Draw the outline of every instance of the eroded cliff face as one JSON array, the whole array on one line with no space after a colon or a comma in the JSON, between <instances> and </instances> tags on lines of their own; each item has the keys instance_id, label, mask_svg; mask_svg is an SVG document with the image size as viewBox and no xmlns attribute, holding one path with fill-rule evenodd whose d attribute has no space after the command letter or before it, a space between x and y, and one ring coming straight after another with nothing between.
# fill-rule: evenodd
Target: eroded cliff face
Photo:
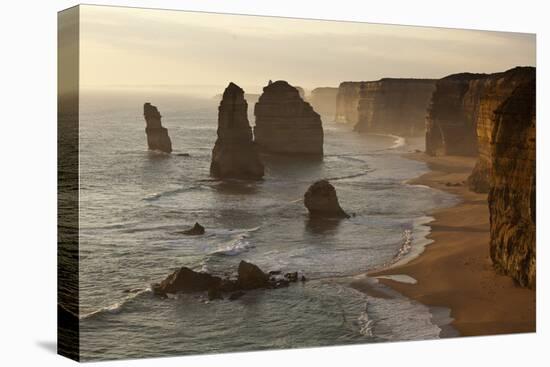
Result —
<instances>
[{"instance_id":1,"label":"eroded cliff face","mask_svg":"<svg viewBox=\"0 0 550 367\"><path fill-rule=\"evenodd\" d=\"M490 120L495 109L510 95L517 85L527 80L534 68L524 67L518 67L501 73L489 74L478 74L466 73L454 74L439 80L436 85L428 111L426 122L426 153L433 156L448 155L479 156L479 161L469 181L470 188L478 192L488 192L488 142Z\"/></svg>"},{"instance_id":2,"label":"eroded cliff face","mask_svg":"<svg viewBox=\"0 0 550 367\"><path fill-rule=\"evenodd\" d=\"M360 85L365 82L351 82L342 82L339 86L336 98L336 107L335 122L356 124L358 120L358 106Z\"/></svg>"},{"instance_id":3,"label":"eroded cliff face","mask_svg":"<svg viewBox=\"0 0 550 367\"><path fill-rule=\"evenodd\" d=\"M426 153L433 156L446 155L455 155L474 156L478 155L476 128L476 113L478 98L474 98L476 94L470 91L471 82L476 80L486 78L487 74L460 73L448 76L439 80L436 85L428 110L426 121Z\"/></svg>"},{"instance_id":4,"label":"eroded cliff face","mask_svg":"<svg viewBox=\"0 0 550 367\"><path fill-rule=\"evenodd\" d=\"M334 118L336 111L336 101L338 92L338 88L326 87L320 87L312 90L310 95L309 100L314 110L322 116L326 116L330 119Z\"/></svg>"},{"instance_id":5,"label":"eroded cliff face","mask_svg":"<svg viewBox=\"0 0 550 367\"><path fill-rule=\"evenodd\" d=\"M217 139L213 149L210 170L211 175L218 178L261 179L264 174L264 167L260 160L258 152L252 138L252 131L248 121L247 112L248 105L244 97L244 91L234 83L230 83L224 92L218 111L218 120Z\"/></svg>"},{"instance_id":6,"label":"eroded cliff face","mask_svg":"<svg viewBox=\"0 0 550 367\"><path fill-rule=\"evenodd\" d=\"M172 144L166 128L162 127L161 120L161 116L156 106L152 105L149 103L144 103L144 117L146 121L146 131L148 146L149 150L155 150L170 153L172 152Z\"/></svg>"},{"instance_id":7,"label":"eroded cliff face","mask_svg":"<svg viewBox=\"0 0 550 367\"><path fill-rule=\"evenodd\" d=\"M310 104L306 102L301 98L297 89L284 81L276 81L263 88L263 92L255 106L255 112L256 119L254 131L255 141L260 151L267 153L298 155L305 155L317 158L323 158L323 145L324 135L320 115L314 111Z\"/></svg>"},{"instance_id":8,"label":"eroded cliff face","mask_svg":"<svg viewBox=\"0 0 550 367\"><path fill-rule=\"evenodd\" d=\"M464 106L475 106L475 108L470 108L476 129L477 142L479 157L475 167L468 181L470 189L476 192L488 192L490 183L492 142L494 127L494 113L504 101L510 97L517 87L525 83L531 82L535 77L535 68L529 67L516 67L505 72L493 74L481 79L471 81L469 88L464 100Z\"/></svg>"},{"instance_id":9,"label":"eroded cliff face","mask_svg":"<svg viewBox=\"0 0 550 367\"><path fill-rule=\"evenodd\" d=\"M489 197L490 225L491 238L490 253L494 266L503 273L509 275L521 285L534 288L536 283L536 140L535 136L536 128L536 91L534 75L530 80L517 86L512 93L495 111L491 121L489 143L491 174Z\"/></svg>"},{"instance_id":10,"label":"eroded cliff face","mask_svg":"<svg viewBox=\"0 0 550 367\"><path fill-rule=\"evenodd\" d=\"M385 78L378 81L359 83L359 95L357 109L358 117L354 130L363 133L371 133L394 134L408 136L423 135L425 131L425 120L428 106L435 88L436 80L428 79L401 79Z\"/></svg>"}]
</instances>

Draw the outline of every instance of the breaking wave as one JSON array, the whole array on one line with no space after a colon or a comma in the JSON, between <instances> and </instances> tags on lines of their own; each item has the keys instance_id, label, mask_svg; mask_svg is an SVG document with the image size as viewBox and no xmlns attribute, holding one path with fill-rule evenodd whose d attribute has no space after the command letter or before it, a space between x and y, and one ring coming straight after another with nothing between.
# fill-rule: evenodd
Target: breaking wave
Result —
<instances>
[{"instance_id":1,"label":"breaking wave","mask_svg":"<svg viewBox=\"0 0 550 367\"><path fill-rule=\"evenodd\" d=\"M368 315L367 310L367 305L365 305L365 311L362 312L358 318L359 330L360 334L364 336L371 337L373 337L374 333L374 320L371 320Z\"/></svg>"},{"instance_id":2,"label":"breaking wave","mask_svg":"<svg viewBox=\"0 0 550 367\"><path fill-rule=\"evenodd\" d=\"M211 255L234 256L238 255L244 252L246 252L255 247L255 246L245 239L249 236L249 232L245 232L240 234L235 238L228 243L212 252Z\"/></svg>"},{"instance_id":3,"label":"breaking wave","mask_svg":"<svg viewBox=\"0 0 550 367\"><path fill-rule=\"evenodd\" d=\"M194 185L192 186L179 188L174 190L170 190L163 192L157 193L153 193L143 198L142 200L147 201L154 201L158 200L163 197L173 196L177 194L202 188L202 186L200 185Z\"/></svg>"},{"instance_id":4,"label":"breaking wave","mask_svg":"<svg viewBox=\"0 0 550 367\"><path fill-rule=\"evenodd\" d=\"M151 288L147 288L143 289L129 290L130 294L120 301L115 303L108 306L102 307L96 310L80 316L80 320L84 320L98 317L107 314L117 314L123 311L124 308L132 301L139 297L152 294Z\"/></svg>"}]
</instances>

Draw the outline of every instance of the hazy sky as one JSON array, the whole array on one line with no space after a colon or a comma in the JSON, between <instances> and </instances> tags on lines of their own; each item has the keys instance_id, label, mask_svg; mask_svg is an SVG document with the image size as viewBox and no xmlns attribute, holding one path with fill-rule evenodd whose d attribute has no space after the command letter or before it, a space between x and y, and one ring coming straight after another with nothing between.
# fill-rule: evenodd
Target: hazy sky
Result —
<instances>
[{"instance_id":1,"label":"hazy sky","mask_svg":"<svg viewBox=\"0 0 550 367\"><path fill-rule=\"evenodd\" d=\"M268 79L283 79L294 85L299 85L309 89L321 86L336 86L345 80L374 80L385 77L439 78L455 72L492 72L503 71L517 65L535 65L535 35L529 34L479 31L295 19L198 13L174 11L93 6L81 6L81 80L81 87L87 89L122 88L164 89L186 93L192 90L202 93L211 94L233 81L250 93L257 93Z\"/></svg>"}]
</instances>

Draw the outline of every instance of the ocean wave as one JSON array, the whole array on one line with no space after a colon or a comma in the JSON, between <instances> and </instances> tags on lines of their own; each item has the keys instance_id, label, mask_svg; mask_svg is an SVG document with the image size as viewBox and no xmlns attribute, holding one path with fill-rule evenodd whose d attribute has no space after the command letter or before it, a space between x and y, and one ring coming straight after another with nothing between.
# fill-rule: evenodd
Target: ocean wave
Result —
<instances>
[{"instance_id":1,"label":"ocean wave","mask_svg":"<svg viewBox=\"0 0 550 367\"><path fill-rule=\"evenodd\" d=\"M332 177L330 178L326 178L326 180L331 181L335 181L353 178L364 176L374 171L374 169L368 169L362 172L348 175Z\"/></svg>"},{"instance_id":2,"label":"ocean wave","mask_svg":"<svg viewBox=\"0 0 550 367\"><path fill-rule=\"evenodd\" d=\"M380 136L394 138L394 143L389 148L373 150L371 153L385 151L395 149L404 146L406 143L406 139L403 137L391 134L372 133L367 135Z\"/></svg>"},{"instance_id":3,"label":"ocean wave","mask_svg":"<svg viewBox=\"0 0 550 367\"><path fill-rule=\"evenodd\" d=\"M394 255L393 262L397 262L403 258L408 254L409 254L412 248L413 239L414 239L413 235L413 231L411 229L407 229L405 230L404 230L402 235L403 237L403 241L401 246L396 254Z\"/></svg>"},{"instance_id":4,"label":"ocean wave","mask_svg":"<svg viewBox=\"0 0 550 367\"><path fill-rule=\"evenodd\" d=\"M246 252L255 247L255 245L251 244L245 238L249 236L245 233L240 235L229 243L224 246L217 249L211 253L211 255L234 256L238 255L244 252Z\"/></svg>"},{"instance_id":5,"label":"ocean wave","mask_svg":"<svg viewBox=\"0 0 550 367\"><path fill-rule=\"evenodd\" d=\"M365 305L365 311L362 312L358 318L359 331L361 335L369 337L373 337L374 333L374 320L371 320L368 315L367 310L368 305L369 304Z\"/></svg>"},{"instance_id":6,"label":"ocean wave","mask_svg":"<svg viewBox=\"0 0 550 367\"><path fill-rule=\"evenodd\" d=\"M98 317L102 315L109 314L117 314L123 311L124 308L132 301L136 299L141 296L148 295L152 295L152 291L149 287L144 289L132 290L130 294L122 300L113 304L100 308L96 310L80 316L79 319L84 320Z\"/></svg>"},{"instance_id":7,"label":"ocean wave","mask_svg":"<svg viewBox=\"0 0 550 367\"><path fill-rule=\"evenodd\" d=\"M388 135L395 139L394 144L389 148L391 149L395 149L404 146L406 142L405 138L395 135L390 135L392 134Z\"/></svg>"},{"instance_id":8,"label":"ocean wave","mask_svg":"<svg viewBox=\"0 0 550 367\"><path fill-rule=\"evenodd\" d=\"M170 190L158 193L153 193L148 195L141 200L148 201L154 201L158 200L163 197L172 196L181 193L198 189L202 188L202 186L200 185L194 185L192 186L179 188L174 190Z\"/></svg>"},{"instance_id":9,"label":"ocean wave","mask_svg":"<svg viewBox=\"0 0 550 367\"><path fill-rule=\"evenodd\" d=\"M412 229L405 229L403 232L403 241L400 247L389 264L387 264L383 267L392 267L405 264L418 256L422 253L427 245L434 241L426 237L431 231L429 224L434 218L426 216L425 217L414 218ZM413 235L413 231L416 232L417 236Z\"/></svg>"}]
</instances>

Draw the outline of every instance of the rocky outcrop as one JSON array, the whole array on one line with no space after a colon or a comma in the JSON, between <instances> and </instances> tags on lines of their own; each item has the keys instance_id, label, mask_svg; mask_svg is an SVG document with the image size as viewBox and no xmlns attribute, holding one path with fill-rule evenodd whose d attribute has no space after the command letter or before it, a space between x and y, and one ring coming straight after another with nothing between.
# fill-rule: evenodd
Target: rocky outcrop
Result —
<instances>
[{"instance_id":1,"label":"rocky outcrop","mask_svg":"<svg viewBox=\"0 0 550 367\"><path fill-rule=\"evenodd\" d=\"M436 79L415 79L385 78L378 81L359 83L359 88L357 106L357 122L354 129L359 132L366 133L395 134L405 136L416 136L425 134L425 122L428 106L435 88Z\"/></svg>"},{"instance_id":2,"label":"rocky outcrop","mask_svg":"<svg viewBox=\"0 0 550 367\"><path fill-rule=\"evenodd\" d=\"M492 120L491 133L489 141L491 174L489 195L488 199L490 216L490 253L494 266L503 273L510 276L523 286L535 288L536 282L536 115L536 85L534 75L531 80L516 87L513 93L495 110Z\"/></svg>"},{"instance_id":3,"label":"rocky outcrop","mask_svg":"<svg viewBox=\"0 0 550 367\"><path fill-rule=\"evenodd\" d=\"M162 127L161 120L161 116L156 106L152 105L149 103L144 103L144 116L146 123L146 131L148 146L149 149L168 153L172 153L172 144L166 128Z\"/></svg>"},{"instance_id":4,"label":"rocky outcrop","mask_svg":"<svg viewBox=\"0 0 550 367\"><path fill-rule=\"evenodd\" d=\"M480 192L485 193L489 191L490 184L491 166L492 157L491 156L495 125L495 112L504 101L508 99L517 87L525 83L531 83L535 78L535 68L529 67L517 67L502 73L492 74L484 78L471 81L469 89L464 98L464 103L468 111L473 111L471 114L476 129L478 158L476 165L468 181L470 189L476 192Z\"/></svg>"},{"instance_id":5,"label":"rocky outcrop","mask_svg":"<svg viewBox=\"0 0 550 367\"><path fill-rule=\"evenodd\" d=\"M203 272L197 272L185 267L176 270L161 282L152 284L151 288L154 294L165 298L169 294L204 292L208 292L207 295L210 300L219 299L223 299L223 293L230 293L229 299L234 300L239 298L244 294L243 290L250 290L263 288L274 289L287 286L291 283L298 281L298 273L287 273L282 277L273 276L263 272L260 268L253 264L242 260L238 265L237 279L232 279L228 277L223 278ZM305 281L303 274L301 281Z\"/></svg>"},{"instance_id":6,"label":"rocky outcrop","mask_svg":"<svg viewBox=\"0 0 550 367\"><path fill-rule=\"evenodd\" d=\"M263 93L255 107L256 124L254 130L255 141L261 151L267 153L298 155L304 155L317 158L323 158L323 142L324 136L320 115L314 111L310 104L304 101L300 96L297 89L284 81L276 81L263 88Z\"/></svg>"},{"instance_id":7,"label":"rocky outcrop","mask_svg":"<svg viewBox=\"0 0 550 367\"><path fill-rule=\"evenodd\" d=\"M262 178L264 174L264 166L260 160L258 152L252 138L252 131L248 121L247 112L248 105L244 97L244 91L234 83L230 83L224 92L223 97L218 110L218 120L217 139L213 148L210 172L213 177L222 178L252 179L257 180Z\"/></svg>"},{"instance_id":8,"label":"rocky outcrop","mask_svg":"<svg viewBox=\"0 0 550 367\"><path fill-rule=\"evenodd\" d=\"M188 235L201 235L205 233L205 228L197 222L196 222L194 226L193 227L182 232L183 234Z\"/></svg>"},{"instance_id":9,"label":"rocky outcrop","mask_svg":"<svg viewBox=\"0 0 550 367\"><path fill-rule=\"evenodd\" d=\"M311 218L349 218L349 217L340 206L338 200L335 188L326 180L320 180L310 186L304 196L304 204L308 210Z\"/></svg>"},{"instance_id":10,"label":"rocky outcrop","mask_svg":"<svg viewBox=\"0 0 550 367\"><path fill-rule=\"evenodd\" d=\"M221 286L222 280L220 277L214 276L207 273L200 272L196 272L186 267L182 267L171 274L159 284L154 284L152 288L155 294L162 295L180 293L189 293L203 291L213 288L217 288Z\"/></svg>"},{"instance_id":11,"label":"rocky outcrop","mask_svg":"<svg viewBox=\"0 0 550 367\"><path fill-rule=\"evenodd\" d=\"M237 284L240 289L254 289L267 287L269 280L269 275L265 273L257 266L251 263L244 261L240 261L238 268L238 273Z\"/></svg>"},{"instance_id":12,"label":"rocky outcrop","mask_svg":"<svg viewBox=\"0 0 550 367\"><path fill-rule=\"evenodd\" d=\"M312 106L314 110L322 116L326 116L331 119L335 117L336 111L336 101L338 92L338 88L326 87L320 87L312 90L309 97L309 101Z\"/></svg>"}]
</instances>

